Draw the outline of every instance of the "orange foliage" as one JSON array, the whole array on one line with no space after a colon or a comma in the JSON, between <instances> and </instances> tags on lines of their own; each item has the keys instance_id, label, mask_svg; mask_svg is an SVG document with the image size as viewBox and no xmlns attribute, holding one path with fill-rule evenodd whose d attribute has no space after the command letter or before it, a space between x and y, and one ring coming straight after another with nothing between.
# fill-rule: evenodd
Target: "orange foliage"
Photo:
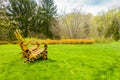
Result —
<instances>
[{"instance_id":1,"label":"orange foliage","mask_svg":"<svg viewBox=\"0 0 120 80\"><path fill-rule=\"evenodd\" d=\"M60 40L39 40L40 43L44 43L53 44L91 44L95 42L95 40L93 39L62 39Z\"/></svg>"}]
</instances>

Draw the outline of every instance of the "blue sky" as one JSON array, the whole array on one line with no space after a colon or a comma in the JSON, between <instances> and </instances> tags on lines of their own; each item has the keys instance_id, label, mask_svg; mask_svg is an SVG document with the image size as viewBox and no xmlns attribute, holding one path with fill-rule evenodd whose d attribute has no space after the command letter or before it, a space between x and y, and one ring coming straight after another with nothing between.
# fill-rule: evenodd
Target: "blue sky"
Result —
<instances>
[{"instance_id":1,"label":"blue sky","mask_svg":"<svg viewBox=\"0 0 120 80\"><path fill-rule=\"evenodd\" d=\"M60 14L65 13L69 13L73 11L74 10L80 10L85 13L92 13L93 15L97 15L99 12L103 10L106 11L110 8L114 6L115 7L116 6L120 6L120 0L54 0L56 5L57 5L58 9L58 13Z\"/></svg>"}]
</instances>

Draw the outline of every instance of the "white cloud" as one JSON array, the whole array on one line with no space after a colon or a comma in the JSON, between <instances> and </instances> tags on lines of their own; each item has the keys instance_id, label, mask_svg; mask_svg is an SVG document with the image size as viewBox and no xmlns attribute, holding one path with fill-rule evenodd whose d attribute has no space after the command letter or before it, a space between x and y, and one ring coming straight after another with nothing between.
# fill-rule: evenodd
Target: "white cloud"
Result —
<instances>
[{"instance_id":1,"label":"white cloud","mask_svg":"<svg viewBox=\"0 0 120 80\"><path fill-rule=\"evenodd\" d=\"M57 5L58 9L58 13L63 13L64 11L68 13L70 12L75 8L82 6L83 0L54 0L56 5Z\"/></svg>"},{"instance_id":2,"label":"white cloud","mask_svg":"<svg viewBox=\"0 0 120 80\"><path fill-rule=\"evenodd\" d=\"M89 0L54 0L56 5L57 5L58 9L58 13L63 13L65 11L67 13L71 12L72 11L74 10L72 9L77 9L82 8L82 11L86 13L91 13L95 15L102 10L107 11L109 7L110 8L112 6L119 6L120 4L120 0L106 0L108 2L104 2L98 5L97 4L95 5L90 4L92 5L88 5L88 3L85 3ZM106 1L104 0L102 0L104 1Z\"/></svg>"}]
</instances>

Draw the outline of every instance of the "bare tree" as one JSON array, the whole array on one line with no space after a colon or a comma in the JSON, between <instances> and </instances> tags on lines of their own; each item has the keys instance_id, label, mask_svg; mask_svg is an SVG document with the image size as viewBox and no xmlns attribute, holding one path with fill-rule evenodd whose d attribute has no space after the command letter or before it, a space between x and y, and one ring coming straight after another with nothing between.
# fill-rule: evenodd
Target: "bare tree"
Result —
<instances>
[{"instance_id":1,"label":"bare tree","mask_svg":"<svg viewBox=\"0 0 120 80\"><path fill-rule=\"evenodd\" d=\"M85 27L86 25L84 24L88 24L88 26L91 18L91 15L89 14L83 14L79 11L77 11L73 10L75 11L71 13L66 15L65 14L61 17L60 17L59 21L60 33L62 38L67 38L71 39L75 38L73 39L82 38L86 38L86 34L87 28L85 31Z\"/></svg>"}]
</instances>

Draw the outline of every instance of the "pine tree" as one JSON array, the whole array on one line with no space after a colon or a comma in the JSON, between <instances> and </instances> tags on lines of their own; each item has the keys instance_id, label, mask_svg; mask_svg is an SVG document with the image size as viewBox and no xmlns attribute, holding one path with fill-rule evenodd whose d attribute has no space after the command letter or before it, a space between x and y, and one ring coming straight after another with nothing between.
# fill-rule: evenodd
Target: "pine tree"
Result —
<instances>
[{"instance_id":1,"label":"pine tree","mask_svg":"<svg viewBox=\"0 0 120 80\"><path fill-rule=\"evenodd\" d=\"M43 22L42 26L43 34L44 34L49 38L53 38L54 35L53 34L51 30L52 26L55 26L57 21L56 21L55 17L57 13L57 7L58 6L54 5L54 1L52 0L43 0L41 1L42 7L42 16Z\"/></svg>"},{"instance_id":2,"label":"pine tree","mask_svg":"<svg viewBox=\"0 0 120 80\"><path fill-rule=\"evenodd\" d=\"M18 21L19 27L21 30L22 31L23 31L24 36L27 37L28 37L29 28L30 28L32 23L30 22L34 19L33 18L35 15L37 4L38 3L34 0L9 0L9 5L6 11L7 11L7 15L11 17L13 21L14 19L17 23Z\"/></svg>"},{"instance_id":3,"label":"pine tree","mask_svg":"<svg viewBox=\"0 0 120 80\"><path fill-rule=\"evenodd\" d=\"M112 26L114 27L113 32L113 36L112 36L115 41L116 39L116 41L120 39L120 38L119 25L119 23L117 19L115 17L112 22Z\"/></svg>"}]
</instances>

